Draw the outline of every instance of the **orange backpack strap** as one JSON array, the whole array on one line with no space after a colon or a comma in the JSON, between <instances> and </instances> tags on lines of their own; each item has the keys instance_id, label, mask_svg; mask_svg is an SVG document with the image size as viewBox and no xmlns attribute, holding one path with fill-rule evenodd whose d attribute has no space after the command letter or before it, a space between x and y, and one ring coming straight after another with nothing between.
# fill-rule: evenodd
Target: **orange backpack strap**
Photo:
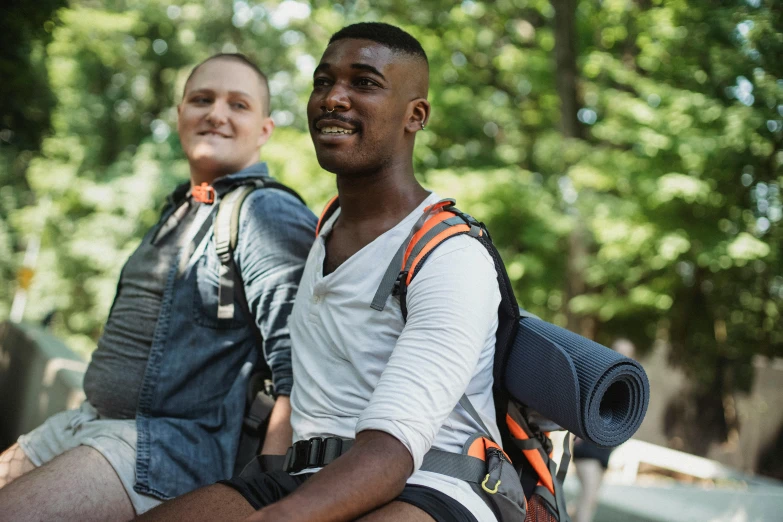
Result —
<instances>
[{"instance_id":1,"label":"orange backpack strap","mask_svg":"<svg viewBox=\"0 0 783 522\"><path fill-rule=\"evenodd\" d=\"M320 234L322 227L334 213L339 207L339 202L338 195L331 198L324 208L318 221L316 229L316 238Z\"/></svg>"},{"instance_id":2,"label":"orange backpack strap","mask_svg":"<svg viewBox=\"0 0 783 522\"><path fill-rule=\"evenodd\" d=\"M535 430L514 402L509 402L507 412L506 421L513 443L522 453L537 477L537 482L531 494L536 495L546 502L550 512L557 513L558 520L568 520L565 502L565 497L562 487L570 458L570 435L566 434L563 459L559 470L557 470L555 462L551 455L551 443L547 435L539 430ZM542 441L547 443L546 448Z\"/></svg>"},{"instance_id":3,"label":"orange backpack strap","mask_svg":"<svg viewBox=\"0 0 783 522\"><path fill-rule=\"evenodd\" d=\"M407 309L405 299L408 287L430 253L446 240L457 235L467 234L477 238L487 234L483 225L470 216L458 210L454 199L444 199L424 209L423 214L411 230L408 240L401 245L385 273L373 299L371 307L379 311L384 309L387 298L391 295L399 295L403 318L407 318Z\"/></svg>"}]
</instances>

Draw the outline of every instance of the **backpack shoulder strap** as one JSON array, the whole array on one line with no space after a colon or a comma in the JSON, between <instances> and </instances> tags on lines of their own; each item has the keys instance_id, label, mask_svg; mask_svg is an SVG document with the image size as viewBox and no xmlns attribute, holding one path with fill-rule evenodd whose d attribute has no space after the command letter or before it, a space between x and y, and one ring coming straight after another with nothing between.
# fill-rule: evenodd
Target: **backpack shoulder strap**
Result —
<instances>
[{"instance_id":1,"label":"backpack shoulder strap","mask_svg":"<svg viewBox=\"0 0 783 522\"><path fill-rule=\"evenodd\" d=\"M316 238L320 234L322 227L334 213L339 207L339 196L335 195L328 201L323 210L317 224L316 229Z\"/></svg>"},{"instance_id":2,"label":"backpack shoulder strap","mask_svg":"<svg viewBox=\"0 0 783 522\"><path fill-rule=\"evenodd\" d=\"M550 513L555 513L558 521L565 522L570 521L565 504L565 496L562 487L568 467L571 455L571 439L570 434L566 434L564 441L563 454L558 470L552 455L552 444L547 434L538 427L528 421L528 413L514 401L510 401L508 405L506 423L511 435L510 440L517 450L524 454L524 458L530 465L520 469L520 477L526 490L526 495L530 497L536 495L545 502L546 507Z\"/></svg>"},{"instance_id":3,"label":"backpack shoulder strap","mask_svg":"<svg viewBox=\"0 0 783 522\"><path fill-rule=\"evenodd\" d=\"M251 182L241 183L230 188L228 192L223 195L219 203L214 230L216 249L222 264L227 264L232 257L238 241L239 227L239 218L242 205L245 200L253 191L263 188L274 188L290 194L304 204L303 199L292 189L270 178L255 178Z\"/></svg>"},{"instance_id":4,"label":"backpack shoulder strap","mask_svg":"<svg viewBox=\"0 0 783 522\"><path fill-rule=\"evenodd\" d=\"M259 349L263 351L263 337L251 313L245 292L241 274L235 265L233 255L239 240L239 222L242 204L253 191L264 188L275 188L291 194L304 204L302 198L290 188L270 178L263 177L237 184L229 188L219 201L213 232L216 250L221 263L218 297L218 318L231 318L234 314L234 291L250 326ZM248 384L246 409L235 462L235 476L259 452L265 423L271 412L274 405L272 394L271 371L262 355L258 361Z\"/></svg>"},{"instance_id":5,"label":"backpack shoulder strap","mask_svg":"<svg viewBox=\"0 0 783 522\"><path fill-rule=\"evenodd\" d=\"M484 224L457 209L455 199L444 199L426 208L422 216L414 226L407 241L403 243L388 267L374 296L371 307L379 311L383 309L390 294L399 296L403 319L407 319L407 288L433 250L448 239L457 235L466 234L477 239L487 250L493 260L495 266L501 298L501 302L498 309L499 325L496 334L496 352L493 369L494 385L495 389L502 389L505 382L505 370L512 343L518 328L520 312L505 266ZM525 318L533 315L523 311Z\"/></svg>"},{"instance_id":6,"label":"backpack shoulder strap","mask_svg":"<svg viewBox=\"0 0 783 522\"><path fill-rule=\"evenodd\" d=\"M221 262L221 268L219 290L218 319L231 318L234 314L234 280L236 275L241 288L241 276L235 268L233 256L238 242L239 230L239 221L242 204L253 191L263 188L272 188L281 190L292 195L304 204L302 198L292 189L270 178L255 178L248 182L237 184L224 194L220 200L214 223L214 236L216 252ZM240 301L245 301L244 292L241 292Z\"/></svg>"},{"instance_id":7,"label":"backpack shoulder strap","mask_svg":"<svg viewBox=\"0 0 783 522\"><path fill-rule=\"evenodd\" d=\"M453 199L444 199L424 209L424 213L411 230L407 241L403 243L387 269L377 290L371 306L378 311L383 309L389 295L399 295L403 318L407 318L406 294L407 288L431 252L446 240L457 235L466 234L477 238L487 233L483 225L470 216L458 210Z\"/></svg>"}]
</instances>

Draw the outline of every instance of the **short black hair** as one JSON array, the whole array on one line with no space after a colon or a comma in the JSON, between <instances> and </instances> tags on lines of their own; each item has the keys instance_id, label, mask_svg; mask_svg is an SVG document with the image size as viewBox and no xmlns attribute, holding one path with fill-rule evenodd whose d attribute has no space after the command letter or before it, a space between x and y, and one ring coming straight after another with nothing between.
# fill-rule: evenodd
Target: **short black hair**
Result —
<instances>
[{"instance_id":1,"label":"short black hair","mask_svg":"<svg viewBox=\"0 0 783 522\"><path fill-rule=\"evenodd\" d=\"M262 101L264 105L265 116L270 113L270 94L268 80L266 76L256 64L252 60L242 53L218 53L204 60L195 66L190 73L183 87L183 97L188 84L195 73L201 66L210 61L218 59L231 60L241 63L249 67L256 73L260 80L262 87Z\"/></svg>"},{"instance_id":2,"label":"short black hair","mask_svg":"<svg viewBox=\"0 0 783 522\"><path fill-rule=\"evenodd\" d=\"M329 41L329 44L342 39L365 39L379 43L394 51L420 58L428 64L428 59L426 54L419 41L411 35L398 27L389 24L377 22L363 22L347 26L332 35Z\"/></svg>"}]
</instances>

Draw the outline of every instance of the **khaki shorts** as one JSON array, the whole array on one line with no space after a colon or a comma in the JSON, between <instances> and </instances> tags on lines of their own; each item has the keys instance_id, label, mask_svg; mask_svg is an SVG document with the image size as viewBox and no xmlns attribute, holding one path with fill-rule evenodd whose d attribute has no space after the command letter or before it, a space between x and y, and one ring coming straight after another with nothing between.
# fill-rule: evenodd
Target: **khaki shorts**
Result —
<instances>
[{"instance_id":1,"label":"khaki shorts","mask_svg":"<svg viewBox=\"0 0 783 522\"><path fill-rule=\"evenodd\" d=\"M28 434L19 437L18 442L25 454L36 467L43 465L60 455L81 445L93 448L102 454L111 465L119 477L138 516L160 504L161 500L151 496L134 492L136 460L136 448L137 434L135 420L101 419L96 410L89 402L85 401L80 408L59 413L49 418L40 426Z\"/></svg>"}]
</instances>

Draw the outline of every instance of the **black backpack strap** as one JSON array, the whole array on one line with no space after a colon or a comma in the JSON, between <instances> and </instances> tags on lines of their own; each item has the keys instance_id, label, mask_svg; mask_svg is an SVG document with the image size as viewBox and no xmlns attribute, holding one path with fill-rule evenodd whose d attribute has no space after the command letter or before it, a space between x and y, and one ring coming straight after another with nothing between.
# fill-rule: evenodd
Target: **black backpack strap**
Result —
<instances>
[{"instance_id":1,"label":"black backpack strap","mask_svg":"<svg viewBox=\"0 0 783 522\"><path fill-rule=\"evenodd\" d=\"M499 322L496 334L496 349L493 370L494 384L495 389L503 389L505 385L505 372L511 347L518 331L520 316L520 310L508 275L503 261L488 233L477 237L478 241L485 247L492 258L495 266L501 299L498 309L498 318ZM533 315L525 312L525 318Z\"/></svg>"},{"instance_id":2,"label":"black backpack strap","mask_svg":"<svg viewBox=\"0 0 783 522\"><path fill-rule=\"evenodd\" d=\"M255 178L250 181L236 184L225 192L219 202L217 214L214 221L213 233L216 251L221 263L218 296L218 318L232 318L234 314L234 294L251 328L257 345L263 354L264 340L249 306L241 274L234 261L234 254L239 238L239 221L242 204L253 191L263 188L275 188L291 194L304 204L302 198L293 190L269 178ZM248 384L246 413L243 422L235 465L235 476L256 456L263 438L265 425L275 403L271 371L263 355L258 361Z\"/></svg>"}]
</instances>

